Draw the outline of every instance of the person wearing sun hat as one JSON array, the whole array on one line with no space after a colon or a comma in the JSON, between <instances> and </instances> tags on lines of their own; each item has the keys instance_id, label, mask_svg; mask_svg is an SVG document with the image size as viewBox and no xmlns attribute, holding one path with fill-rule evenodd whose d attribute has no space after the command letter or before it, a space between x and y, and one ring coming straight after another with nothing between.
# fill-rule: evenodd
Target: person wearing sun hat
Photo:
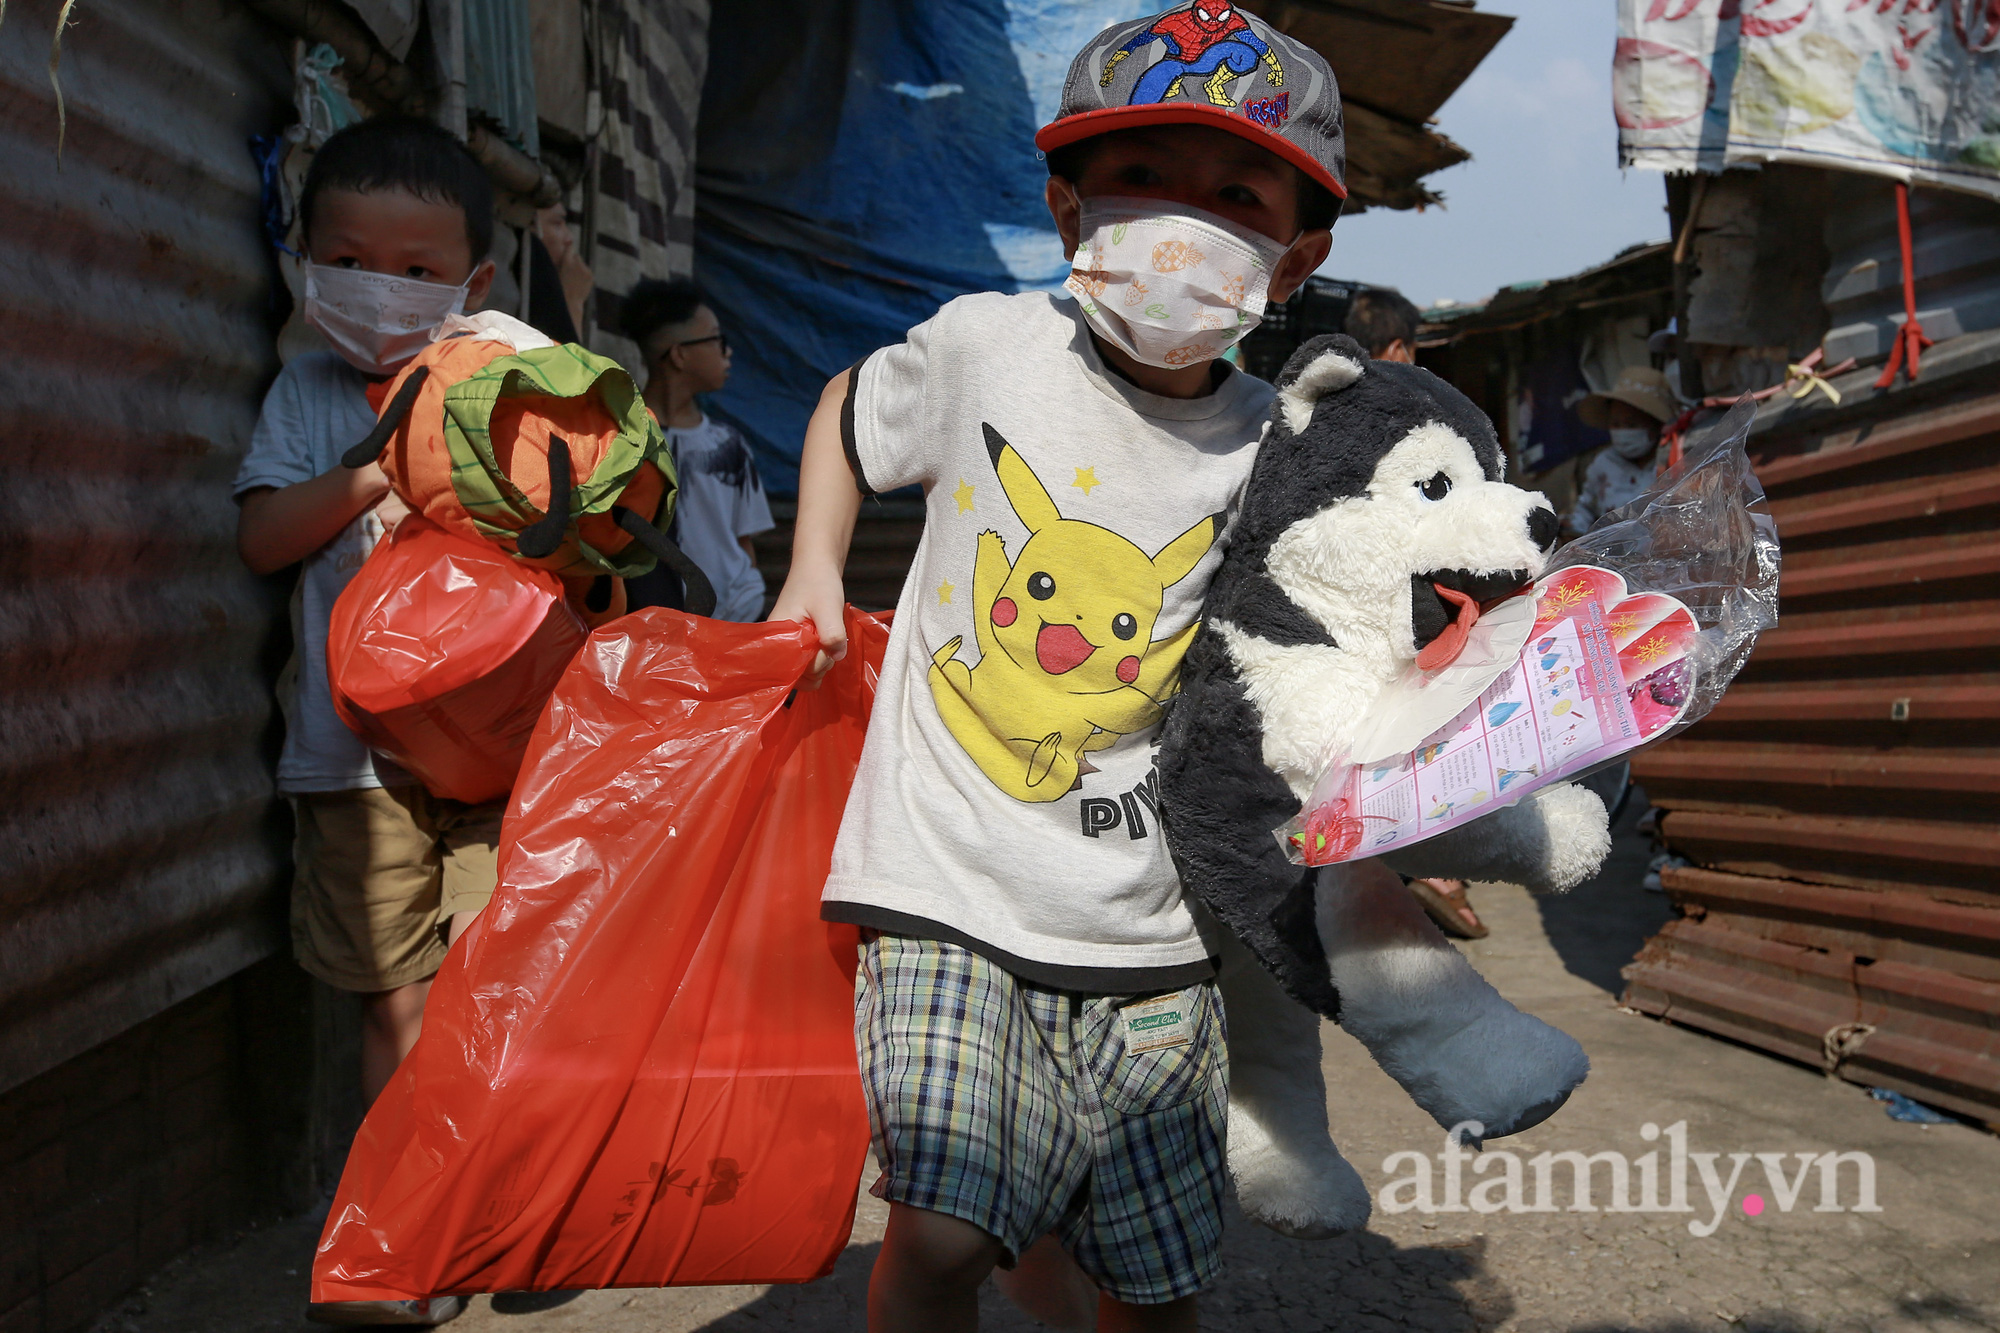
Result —
<instances>
[{"instance_id":1,"label":"person wearing sun hat","mask_svg":"<svg viewBox=\"0 0 2000 1333\"><path fill-rule=\"evenodd\" d=\"M1640 495L1652 482L1658 471L1657 454L1661 429L1677 415L1678 409L1666 375L1648 366L1627 366L1609 391L1587 395L1576 405L1577 416L1587 425L1608 431L1611 440L1590 462L1577 500L1565 521L1571 536L1583 534L1607 514Z\"/></svg>"}]
</instances>

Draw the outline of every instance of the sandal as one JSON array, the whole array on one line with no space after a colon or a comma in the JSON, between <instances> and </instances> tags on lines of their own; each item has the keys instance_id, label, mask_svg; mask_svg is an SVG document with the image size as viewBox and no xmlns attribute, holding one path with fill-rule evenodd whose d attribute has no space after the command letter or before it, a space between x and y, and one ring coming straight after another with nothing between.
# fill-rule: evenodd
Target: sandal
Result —
<instances>
[{"instance_id":1,"label":"sandal","mask_svg":"<svg viewBox=\"0 0 2000 1333\"><path fill-rule=\"evenodd\" d=\"M1446 879L1413 879L1409 881L1410 889L1429 917L1447 934L1462 939L1480 939L1489 936L1489 928L1479 919L1466 898L1466 886L1463 881Z\"/></svg>"}]
</instances>

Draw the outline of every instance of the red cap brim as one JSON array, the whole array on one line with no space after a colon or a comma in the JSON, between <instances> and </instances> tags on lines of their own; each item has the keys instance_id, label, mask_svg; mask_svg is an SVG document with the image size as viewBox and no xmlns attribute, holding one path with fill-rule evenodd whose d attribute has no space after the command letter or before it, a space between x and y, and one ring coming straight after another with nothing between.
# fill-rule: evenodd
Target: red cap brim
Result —
<instances>
[{"instance_id":1,"label":"red cap brim","mask_svg":"<svg viewBox=\"0 0 2000 1333\"><path fill-rule=\"evenodd\" d=\"M1035 137L1035 146L1044 153L1092 137L1117 130L1163 124L1199 124L1217 127L1272 152L1345 201L1348 189L1322 164L1289 139L1222 108L1177 102L1102 108L1061 118L1042 128Z\"/></svg>"}]
</instances>

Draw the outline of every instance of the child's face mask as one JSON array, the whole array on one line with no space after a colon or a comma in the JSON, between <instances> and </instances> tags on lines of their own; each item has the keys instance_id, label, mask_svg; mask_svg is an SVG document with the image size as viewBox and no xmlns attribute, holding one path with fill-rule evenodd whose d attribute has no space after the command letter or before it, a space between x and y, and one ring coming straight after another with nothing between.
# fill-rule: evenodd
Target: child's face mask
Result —
<instances>
[{"instance_id":1,"label":"child's face mask","mask_svg":"<svg viewBox=\"0 0 2000 1333\"><path fill-rule=\"evenodd\" d=\"M306 267L304 319L321 332L340 355L363 373L375 375L393 374L431 342L435 329L448 315L462 312L470 283L450 286L386 274L308 263Z\"/></svg>"},{"instance_id":2,"label":"child's face mask","mask_svg":"<svg viewBox=\"0 0 2000 1333\"><path fill-rule=\"evenodd\" d=\"M1616 428L1609 431L1611 448L1620 456L1631 462L1641 462L1654 451L1655 444L1648 430L1642 428Z\"/></svg>"},{"instance_id":3,"label":"child's face mask","mask_svg":"<svg viewBox=\"0 0 2000 1333\"><path fill-rule=\"evenodd\" d=\"M1289 247L1212 214L1164 200L1137 198L1093 198L1080 201L1080 240L1066 288L1078 297L1082 311L1093 330L1143 364L1176 369L1212 360L1236 344L1262 320L1271 272Z\"/></svg>"}]
</instances>

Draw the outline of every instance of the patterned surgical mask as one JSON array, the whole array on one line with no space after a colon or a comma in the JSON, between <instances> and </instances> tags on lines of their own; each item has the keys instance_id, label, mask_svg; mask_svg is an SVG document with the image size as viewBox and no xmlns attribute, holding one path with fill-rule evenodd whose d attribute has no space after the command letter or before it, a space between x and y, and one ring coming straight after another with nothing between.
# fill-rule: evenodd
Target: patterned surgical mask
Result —
<instances>
[{"instance_id":1,"label":"patterned surgical mask","mask_svg":"<svg viewBox=\"0 0 2000 1333\"><path fill-rule=\"evenodd\" d=\"M1081 310L1094 331L1144 364L1176 369L1216 359L1262 321L1271 271L1289 248L1210 213L1156 199L1092 198L1081 201L1080 242L1065 287L1079 298Z\"/></svg>"},{"instance_id":2,"label":"patterned surgical mask","mask_svg":"<svg viewBox=\"0 0 2000 1333\"><path fill-rule=\"evenodd\" d=\"M454 287L386 274L308 263L306 267L304 319L323 334L343 358L367 375L393 374L431 342L434 330L448 315L462 313L470 282Z\"/></svg>"},{"instance_id":3,"label":"patterned surgical mask","mask_svg":"<svg viewBox=\"0 0 2000 1333\"><path fill-rule=\"evenodd\" d=\"M1644 428L1616 428L1609 431L1610 443L1613 450L1628 461L1636 463L1645 460L1654 450L1656 445L1649 431Z\"/></svg>"}]
</instances>

